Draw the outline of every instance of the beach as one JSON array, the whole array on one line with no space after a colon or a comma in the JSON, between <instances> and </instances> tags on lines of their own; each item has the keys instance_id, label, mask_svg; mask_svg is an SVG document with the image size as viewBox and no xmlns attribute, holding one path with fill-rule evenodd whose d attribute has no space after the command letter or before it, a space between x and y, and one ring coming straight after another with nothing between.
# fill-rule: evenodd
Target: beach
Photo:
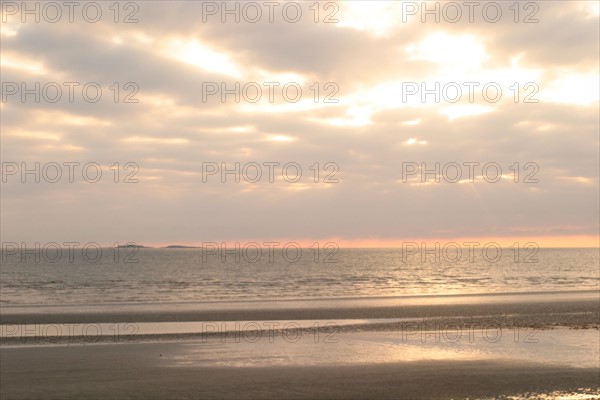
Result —
<instances>
[{"instance_id":1,"label":"beach","mask_svg":"<svg viewBox=\"0 0 600 400\"><path fill-rule=\"evenodd\" d=\"M2 307L1 385L2 399L40 398L182 398L323 398L495 398L502 396L548 395L569 398L597 398L600 394L600 335L598 330L600 310L597 291L578 292L456 296L413 296L367 299L330 299L271 302L216 302L153 305L87 306L74 313L67 307Z\"/></svg>"},{"instance_id":2,"label":"beach","mask_svg":"<svg viewBox=\"0 0 600 400\"><path fill-rule=\"evenodd\" d=\"M573 368L541 365L533 363L454 361L430 361L338 366L257 367L253 368L226 367L212 368L188 366L165 367L162 358L168 359L170 352L177 352L182 344L141 344L131 345L88 346L81 348L2 349L3 376L3 398L12 399L40 398L57 399L95 398L99 399L154 398L158 399L173 398L187 399L192 398L270 399L275 398L320 398L324 399L339 398L365 399L370 398L494 398L503 394L538 392L570 391L585 387L598 388L598 370L593 368Z\"/></svg>"},{"instance_id":3,"label":"beach","mask_svg":"<svg viewBox=\"0 0 600 400\"><path fill-rule=\"evenodd\" d=\"M0 0L0 400L367 399L600 400L600 118L600 1L293 1L20 1Z\"/></svg>"}]
</instances>

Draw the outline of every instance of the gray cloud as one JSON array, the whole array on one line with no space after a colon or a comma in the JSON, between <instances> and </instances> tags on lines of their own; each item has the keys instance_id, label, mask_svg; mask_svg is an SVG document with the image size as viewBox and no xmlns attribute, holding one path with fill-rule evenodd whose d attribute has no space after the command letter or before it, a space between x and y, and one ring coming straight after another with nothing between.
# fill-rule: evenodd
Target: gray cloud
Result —
<instances>
[{"instance_id":1,"label":"gray cloud","mask_svg":"<svg viewBox=\"0 0 600 400\"><path fill-rule=\"evenodd\" d=\"M114 82L136 82L140 87L138 104L114 103L107 93L100 103L22 103L11 98L2 108L2 162L96 162L102 165L107 178L98 183L21 184L14 176L2 185L2 237L13 241L128 241L162 243L291 238L393 239L413 237L591 235L598 233L598 103L583 105L545 101L532 105L504 100L496 104L477 103L493 108L492 112L450 120L438 111L452 104L410 106L387 103L372 105L367 90L385 82L434 77L440 67L433 62L409 60L402 50L435 32L479 35L491 57L483 69L510 68L510 57L523 52L523 67L544 69L540 86L570 74L564 71L598 71L598 18L589 18L575 6L542 5L539 24L523 26L504 19L501 24L400 24L383 37L355 29L316 24L308 19L298 24L202 24L197 3L183 2L167 7L155 1L140 8L140 23L125 27L112 24L26 24L12 37L2 37L2 52L42 63L49 73L35 76L23 69L2 68L2 82L94 81L106 88ZM247 103L201 101L201 83L241 80L183 63L158 52L161 42L172 37L186 37L227 52L249 76L261 70L277 74L296 72L311 81L340 83L338 104L319 103L305 109L270 112L287 104L281 100L263 109ZM401 182L402 162L450 163L498 162L506 173L514 162L539 164L537 185L513 182L415 185ZM299 184L283 182L250 184L220 183L216 177L202 184L202 162L269 162L298 162L305 173ZM136 162L140 167L138 184L113 183L109 167L114 163ZM312 182L312 163L336 162L340 183L327 185ZM342 126L326 124L322 120L356 116L356 105L373 106L369 124ZM158 41L152 46L137 42L131 37L142 32ZM111 36L124 37L122 45L112 44ZM292 141L269 141L272 136L289 137ZM66 116L83 118L79 124ZM58 135L59 139L44 136L39 133ZM415 126L405 122L420 119ZM411 137L418 143L406 145Z\"/></svg>"}]
</instances>

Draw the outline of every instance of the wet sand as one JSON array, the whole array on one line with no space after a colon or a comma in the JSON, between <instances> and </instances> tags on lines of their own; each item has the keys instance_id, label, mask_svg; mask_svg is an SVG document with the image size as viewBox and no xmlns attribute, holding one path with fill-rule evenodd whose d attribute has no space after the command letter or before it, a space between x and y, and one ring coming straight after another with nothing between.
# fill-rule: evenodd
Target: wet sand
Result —
<instances>
[{"instance_id":1,"label":"wet sand","mask_svg":"<svg viewBox=\"0 0 600 400\"><path fill-rule=\"evenodd\" d=\"M108 334L91 343L72 337L57 340L25 341L15 335L3 336L0 347L0 398L5 399L73 399L77 398L106 399L172 399L211 398L260 399L286 398L347 399L495 398L505 395L521 395L529 393L584 392L600 398L600 305L597 292L549 294L473 296L437 296L433 298L362 299L264 303L262 308L249 303L181 304L155 308L151 305L130 305L122 307L83 307L77 312L66 312L64 307L13 308L2 316L2 324L87 323L126 322L143 324L156 323L141 334L116 340ZM217 331L203 337L197 332L152 334L156 326L169 327L169 321L241 321L296 320L311 324L311 319L328 320L357 319L331 329L321 329L317 332L309 328L280 330L271 335L222 336ZM438 328L444 323L452 326L444 331ZM378 318L398 318L407 320L387 321Z\"/></svg>"},{"instance_id":2,"label":"wet sand","mask_svg":"<svg viewBox=\"0 0 600 400\"><path fill-rule=\"evenodd\" d=\"M598 388L598 368L572 368L534 363L518 363L502 361L427 361L331 366L226 367L169 366L170 354L181 350L176 343L159 344L145 343L67 347L47 347L2 349L1 363L2 399L29 399L33 398L56 399L187 399L195 398L220 399L369 399L476 398L528 392L552 392L558 390L570 391L580 388Z\"/></svg>"}]
</instances>

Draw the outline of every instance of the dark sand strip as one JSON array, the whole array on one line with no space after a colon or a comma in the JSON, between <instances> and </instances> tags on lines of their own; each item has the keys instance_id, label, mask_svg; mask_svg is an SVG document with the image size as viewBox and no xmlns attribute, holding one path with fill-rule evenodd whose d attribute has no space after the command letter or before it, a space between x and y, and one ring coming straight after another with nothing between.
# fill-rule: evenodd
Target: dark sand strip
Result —
<instances>
[{"instance_id":1,"label":"dark sand strip","mask_svg":"<svg viewBox=\"0 0 600 400\"><path fill-rule=\"evenodd\" d=\"M168 310L153 311L148 309L120 311L108 306L100 310L89 312L68 312L48 310L44 312L9 313L3 308L0 317L0 324L17 324L84 323L162 322L189 321L240 321L273 320L332 319L412 318L495 316L504 315L528 315L539 314L574 315L580 313L595 313L596 319L600 308L600 303L596 300L553 301L549 299L543 302L509 301L499 303L433 304L400 304L389 306L355 306L333 307L322 306L311 308L309 304L305 308L225 309L217 309L201 306L196 309Z\"/></svg>"}]
</instances>

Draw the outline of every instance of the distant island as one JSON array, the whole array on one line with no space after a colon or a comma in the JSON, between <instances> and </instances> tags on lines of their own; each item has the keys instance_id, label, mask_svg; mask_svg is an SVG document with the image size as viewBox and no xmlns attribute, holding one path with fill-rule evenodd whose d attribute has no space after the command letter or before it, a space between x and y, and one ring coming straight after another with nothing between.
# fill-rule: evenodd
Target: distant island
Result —
<instances>
[{"instance_id":1,"label":"distant island","mask_svg":"<svg viewBox=\"0 0 600 400\"><path fill-rule=\"evenodd\" d=\"M177 249L186 249L197 248L201 248L197 246L192 246L174 245L170 245L162 248Z\"/></svg>"},{"instance_id":2,"label":"distant island","mask_svg":"<svg viewBox=\"0 0 600 400\"><path fill-rule=\"evenodd\" d=\"M153 247L140 245L132 243L130 244L119 245L116 247L121 248L129 248L133 247L140 248L151 248Z\"/></svg>"}]
</instances>

